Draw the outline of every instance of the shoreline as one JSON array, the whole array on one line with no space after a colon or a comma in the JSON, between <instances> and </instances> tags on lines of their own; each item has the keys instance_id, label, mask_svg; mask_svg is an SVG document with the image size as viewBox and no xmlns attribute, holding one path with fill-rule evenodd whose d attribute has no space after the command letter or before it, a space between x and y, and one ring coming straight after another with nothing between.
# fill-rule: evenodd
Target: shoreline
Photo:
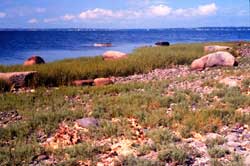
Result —
<instances>
[{"instance_id":1,"label":"shoreline","mask_svg":"<svg viewBox=\"0 0 250 166\"><path fill-rule=\"evenodd\" d=\"M6 72L36 69L40 75L37 79L37 86L15 92L0 93L0 140L2 147L0 151L0 162L5 164L46 165L116 165L164 165L169 164L190 165L194 166L219 164L230 165L248 165L250 156L249 138L250 132L249 96L250 88L250 55L236 57L240 65L228 67L210 67L201 71L191 70L190 65L193 60L204 55L203 44L188 44L186 45L175 45L168 47L154 47L140 48L127 58L114 61L104 61L101 57L89 58L81 58L25 67L21 66L3 67ZM83 86L77 87L67 84L73 80L86 76L96 78L102 74L109 77L115 83L104 86ZM11 155L15 155L15 160L7 158ZM241 51L242 47L236 50ZM117 77L112 77L116 73ZM53 82L55 86L50 86Z\"/></svg>"},{"instance_id":2,"label":"shoreline","mask_svg":"<svg viewBox=\"0 0 250 166\"><path fill-rule=\"evenodd\" d=\"M100 57L103 55L100 55L106 51L113 50L120 51L124 52L128 54L133 54L134 51L143 47L157 47L153 44L155 43L146 43L142 44L136 43L138 44L133 44L129 43L131 44L114 45L113 45L110 47L97 47L92 44L88 45L88 47L91 47L96 48L95 52L99 52L94 55L90 55L87 53L86 52L83 56L81 52L84 52L84 50L81 50L77 51L79 55L80 56L76 55L74 56L70 55L71 53L75 51L65 50L61 50L61 52L67 52L68 56L69 57L59 58L55 58L57 59L51 61L50 59L49 62L46 58L46 56L42 56L43 55L48 54L46 55L51 55L50 51L51 52L60 52L60 51L53 50L41 51L36 51L38 52L33 51L28 53L27 56L36 55L40 56L45 59L44 60L49 63L54 63L62 61L78 59L83 58L91 58ZM181 43L183 42L174 42L170 44L172 45L176 45L195 44L207 44L212 43L210 44L219 43L226 43L230 44L231 43L248 42L247 40L243 41L233 40L235 41L217 41L201 42L203 41L197 42L192 42L194 41L187 42ZM0 66L7 66L5 67L18 66L23 64L23 63L28 57L25 59L24 57L19 63L11 64L1 64L1 62L0 61ZM124 50L124 45L125 45L125 49ZM59 55L59 53L55 54L58 55ZM38 53L41 52L40 54Z\"/></svg>"}]
</instances>

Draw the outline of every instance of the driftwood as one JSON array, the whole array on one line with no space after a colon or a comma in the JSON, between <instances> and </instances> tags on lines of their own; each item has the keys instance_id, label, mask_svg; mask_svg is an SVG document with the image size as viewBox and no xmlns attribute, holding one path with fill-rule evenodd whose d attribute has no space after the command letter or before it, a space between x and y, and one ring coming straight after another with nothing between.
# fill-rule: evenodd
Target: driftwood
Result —
<instances>
[{"instance_id":1,"label":"driftwood","mask_svg":"<svg viewBox=\"0 0 250 166\"><path fill-rule=\"evenodd\" d=\"M22 87L27 86L28 81L34 77L34 75L38 72L34 71L28 71L26 72L14 72L4 73L0 73L0 80L3 80L7 82L8 84L13 85L16 87Z\"/></svg>"}]
</instances>

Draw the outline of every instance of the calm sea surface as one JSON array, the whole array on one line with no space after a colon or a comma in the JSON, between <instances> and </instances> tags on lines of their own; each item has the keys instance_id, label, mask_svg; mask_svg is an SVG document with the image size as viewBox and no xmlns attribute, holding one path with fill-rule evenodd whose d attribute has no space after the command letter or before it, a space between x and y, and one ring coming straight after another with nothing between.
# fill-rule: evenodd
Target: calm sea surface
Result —
<instances>
[{"instance_id":1,"label":"calm sea surface","mask_svg":"<svg viewBox=\"0 0 250 166\"><path fill-rule=\"evenodd\" d=\"M146 45L152 45L158 41L168 41L171 43L188 43L197 42L220 41L227 41L250 40L250 28L233 28L226 27L222 28L203 28L181 29L151 29L129 30L104 30L82 29L61 29L39 30L0 30L0 64L8 65L13 64L22 64L24 60L33 55L38 55L44 58L48 62L67 58L71 58L83 56L93 56L100 55L107 50L115 50L129 53L135 48ZM94 47L93 43L106 43L108 42L112 43L113 47L104 48Z\"/></svg>"}]
</instances>

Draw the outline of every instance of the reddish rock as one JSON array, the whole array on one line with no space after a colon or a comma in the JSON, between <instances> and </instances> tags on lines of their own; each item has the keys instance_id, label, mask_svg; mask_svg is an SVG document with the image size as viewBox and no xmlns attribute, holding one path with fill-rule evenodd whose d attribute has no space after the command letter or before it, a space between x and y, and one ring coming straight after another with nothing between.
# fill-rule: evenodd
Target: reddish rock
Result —
<instances>
[{"instance_id":1,"label":"reddish rock","mask_svg":"<svg viewBox=\"0 0 250 166\"><path fill-rule=\"evenodd\" d=\"M77 86L86 86L84 85L88 86L92 86L94 84L94 80L90 80L92 79L88 80L76 80L72 82L72 85Z\"/></svg>"},{"instance_id":2,"label":"reddish rock","mask_svg":"<svg viewBox=\"0 0 250 166\"><path fill-rule=\"evenodd\" d=\"M28 71L26 72L16 72L4 73L0 73L0 79L6 81L8 84L13 85L16 87L23 87L27 85L28 80L32 79L37 72L35 71Z\"/></svg>"},{"instance_id":3,"label":"reddish rock","mask_svg":"<svg viewBox=\"0 0 250 166\"><path fill-rule=\"evenodd\" d=\"M45 64L45 61L39 56L33 56L29 58L24 62L24 66L29 66L37 64Z\"/></svg>"},{"instance_id":4,"label":"reddish rock","mask_svg":"<svg viewBox=\"0 0 250 166\"><path fill-rule=\"evenodd\" d=\"M117 60L126 58L129 56L127 54L122 52L116 51L108 51L106 52L102 55L105 61L106 60Z\"/></svg>"},{"instance_id":5,"label":"reddish rock","mask_svg":"<svg viewBox=\"0 0 250 166\"><path fill-rule=\"evenodd\" d=\"M106 85L113 84L113 81L109 78L98 78L94 80L94 85L97 86L102 86Z\"/></svg>"},{"instance_id":6,"label":"reddish rock","mask_svg":"<svg viewBox=\"0 0 250 166\"><path fill-rule=\"evenodd\" d=\"M208 60L208 56L203 56L205 57L202 57L193 61L191 65L191 69L193 70L197 70L200 71L205 69L207 60Z\"/></svg>"},{"instance_id":7,"label":"reddish rock","mask_svg":"<svg viewBox=\"0 0 250 166\"><path fill-rule=\"evenodd\" d=\"M212 52L221 51L232 50L232 47L226 46L212 45L208 46L204 46L204 51L207 52Z\"/></svg>"}]
</instances>

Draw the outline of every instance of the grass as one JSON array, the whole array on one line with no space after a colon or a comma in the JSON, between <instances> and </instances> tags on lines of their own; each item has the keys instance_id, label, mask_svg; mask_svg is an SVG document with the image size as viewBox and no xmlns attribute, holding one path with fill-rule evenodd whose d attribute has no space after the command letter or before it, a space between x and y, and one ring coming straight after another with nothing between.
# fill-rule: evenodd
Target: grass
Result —
<instances>
[{"instance_id":1,"label":"grass","mask_svg":"<svg viewBox=\"0 0 250 166\"><path fill-rule=\"evenodd\" d=\"M154 142L155 143L158 150L164 149L165 148L171 144L172 143L174 143L179 141L181 140L170 131L167 129L157 129L150 131L148 134L149 138L151 138Z\"/></svg>"},{"instance_id":2,"label":"grass","mask_svg":"<svg viewBox=\"0 0 250 166\"><path fill-rule=\"evenodd\" d=\"M216 146L208 150L209 155L213 158L219 158L223 157L228 154L230 154L229 150L228 150L224 148L218 147L220 146Z\"/></svg>"},{"instance_id":3,"label":"grass","mask_svg":"<svg viewBox=\"0 0 250 166\"><path fill-rule=\"evenodd\" d=\"M176 163L178 165L188 165L187 162L189 158L188 154L182 149L176 147L172 147L167 150L161 151L158 156L158 157L160 161L163 161L167 163Z\"/></svg>"}]
</instances>

